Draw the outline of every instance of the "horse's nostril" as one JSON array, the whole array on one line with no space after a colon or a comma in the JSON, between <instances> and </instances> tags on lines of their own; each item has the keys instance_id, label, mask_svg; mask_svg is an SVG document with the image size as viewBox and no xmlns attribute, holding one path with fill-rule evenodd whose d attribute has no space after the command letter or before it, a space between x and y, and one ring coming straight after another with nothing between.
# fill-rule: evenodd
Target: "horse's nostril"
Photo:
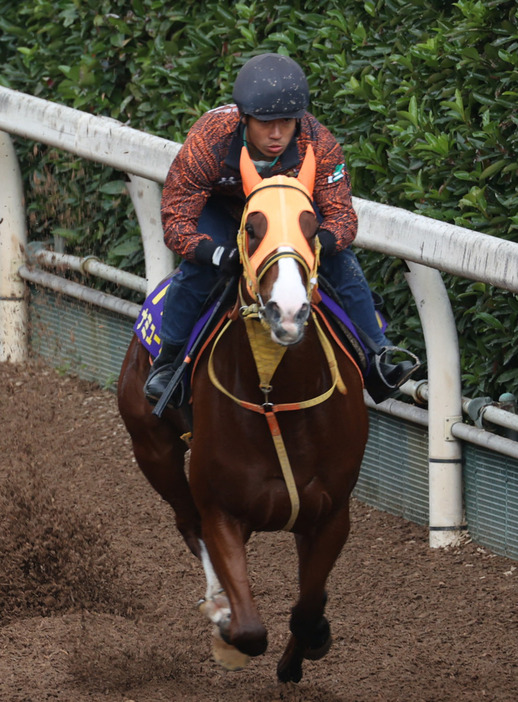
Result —
<instances>
[{"instance_id":1,"label":"horse's nostril","mask_svg":"<svg viewBox=\"0 0 518 702\"><path fill-rule=\"evenodd\" d=\"M308 318L310 310L310 305L306 301L301 307L298 312L297 311L296 318L297 322L305 322Z\"/></svg>"},{"instance_id":2,"label":"horse's nostril","mask_svg":"<svg viewBox=\"0 0 518 702\"><path fill-rule=\"evenodd\" d=\"M271 300L266 304L265 308L268 319L275 322L279 322L281 318L281 315L279 307L276 302Z\"/></svg>"}]
</instances>

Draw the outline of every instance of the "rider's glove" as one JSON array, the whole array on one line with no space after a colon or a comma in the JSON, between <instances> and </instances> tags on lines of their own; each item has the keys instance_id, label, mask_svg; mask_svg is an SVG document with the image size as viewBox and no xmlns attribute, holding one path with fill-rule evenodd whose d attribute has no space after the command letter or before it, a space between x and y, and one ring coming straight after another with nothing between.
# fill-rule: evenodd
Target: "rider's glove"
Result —
<instances>
[{"instance_id":1,"label":"rider's glove","mask_svg":"<svg viewBox=\"0 0 518 702\"><path fill-rule=\"evenodd\" d=\"M317 232L317 235L320 241L321 247L321 255L329 256L334 254L336 251L336 240L333 234L327 230L323 229L319 229Z\"/></svg>"},{"instance_id":2,"label":"rider's glove","mask_svg":"<svg viewBox=\"0 0 518 702\"><path fill-rule=\"evenodd\" d=\"M241 269L240 259L238 250L235 244L227 244L216 247L212 257L212 264L220 270L223 275L230 276L238 274Z\"/></svg>"},{"instance_id":3,"label":"rider's glove","mask_svg":"<svg viewBox=\"0 0 518 702\"><path fill-rule=\"evenodd\" d=\"M235 242L228 242L222 245L218 245L209 239L204 239L198 245L195 251L195 258L197 262L207 265L212 265L218 269L224 276L230 276L238 274L241 270L241 266L238 249Z\"/></svg>"}]
</instances>

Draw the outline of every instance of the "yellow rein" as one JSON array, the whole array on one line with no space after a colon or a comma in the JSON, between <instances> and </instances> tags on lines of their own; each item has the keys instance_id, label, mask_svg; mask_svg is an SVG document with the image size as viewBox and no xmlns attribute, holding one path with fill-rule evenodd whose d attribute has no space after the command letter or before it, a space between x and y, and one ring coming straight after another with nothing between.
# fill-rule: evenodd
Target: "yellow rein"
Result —
<instances>
[{"instance_id":1,"label":"yellow rein","mask_svg":"<svg viewBox=\"0 0 518 702\"><path fill-rule=\"evenodd\" d=\"M252 331L251 326L254 322L253 318L259 317L258 312L250 312L245 322L249 339L256 362L260 379L260 387L265 396L265 402L261 404L252 403L238 398L225 388L216 376L213 357L217 345L233 320L229 319L217 336L211 350L208 363L208 371L211 381L217 389L241 407L265 415L269 426L291 502L291 515L283 529L289 531L293 526L299 513L300 503L295 481L276 415L279 412L310 408L326 401L336 389L343 394L347 394L347 389L341 377L333 348L323 331L313 311L312 316L331 373L332 383L329 389L323 393L313 398L299 402L278 404L269 403L268 396L272 388L271 379L286 349L282 347L273 360L258 363L261 354L257 347L256 335Z\"/></svg>"}]
</instances>

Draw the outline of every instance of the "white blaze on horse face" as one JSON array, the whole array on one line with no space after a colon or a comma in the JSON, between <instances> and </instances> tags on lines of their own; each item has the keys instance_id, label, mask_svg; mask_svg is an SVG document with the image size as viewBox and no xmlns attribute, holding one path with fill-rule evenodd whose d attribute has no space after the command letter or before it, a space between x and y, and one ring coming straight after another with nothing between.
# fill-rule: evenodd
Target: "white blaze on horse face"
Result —
<instances>
[{"instance_id":1,"label":"white blaze on horse face","mask_svg":"<svg viewBox=\"0 0 518 702\"><path fill-rule=\"evenodd\" d=\"M295 343L302 337L304 325L307 318L306 309L309 313L309 305L306 288L302 279L299 267L293 258L287 257L278 260L278 275L272 287L269 303L274 303L276 311L275 318L270 315L268 319L271 330L272 340L283 345ZM283 247L278 251L289 251Z\"/></svg>"}]
</instances>

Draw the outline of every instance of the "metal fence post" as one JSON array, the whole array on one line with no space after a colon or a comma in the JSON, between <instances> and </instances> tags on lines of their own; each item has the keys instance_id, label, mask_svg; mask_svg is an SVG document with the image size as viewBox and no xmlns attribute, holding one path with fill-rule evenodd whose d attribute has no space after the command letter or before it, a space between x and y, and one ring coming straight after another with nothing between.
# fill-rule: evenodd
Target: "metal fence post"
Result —
<instances>
[{"instance_id":1,"label":"metal fence post","mask_svg":"<svg viewBox=\"0 0 518 702\"><path fill-rule=\"evenodd\" d=\"M462 443L452 435L452 428L455 423L462 422L462 400L458 338L452 309L440 271L407 261L409 271L405 276L413 294L421 321L426 344L428 366L429 438L429 542L431 547L451 546L458 543L463 525L462 470Z\"/></svg>"},{"instance_id":2,"label":"metal fence post","mask_svg":"<svg viewBox=\"0 0 518 702\"><path fill-rule=\"evenodd\" d=\"M10 137L7 133L0 131L0 307L0 361L20 362L26 359L28 347L27 338L27 309L24 282L18 275L18 269L25 261L25 249L27 237L22 179L16 153Z\"/></svg>"},{"instance_id":3,"label":"metal fence post","mask_svg":"<svg viewBox=\"0 0 518 702\"><path fill-rule=\"evenodd\" d=\"M174 259L172 251L167 248L164 242L160 214L161 188L156 182L136 175L128 174L129 180L126 185L128 191L132 199L139 223L145 256L146 268L146 274L148 293L152 292L156 286L174 270Z\"/></svg>"}]
</instances>

